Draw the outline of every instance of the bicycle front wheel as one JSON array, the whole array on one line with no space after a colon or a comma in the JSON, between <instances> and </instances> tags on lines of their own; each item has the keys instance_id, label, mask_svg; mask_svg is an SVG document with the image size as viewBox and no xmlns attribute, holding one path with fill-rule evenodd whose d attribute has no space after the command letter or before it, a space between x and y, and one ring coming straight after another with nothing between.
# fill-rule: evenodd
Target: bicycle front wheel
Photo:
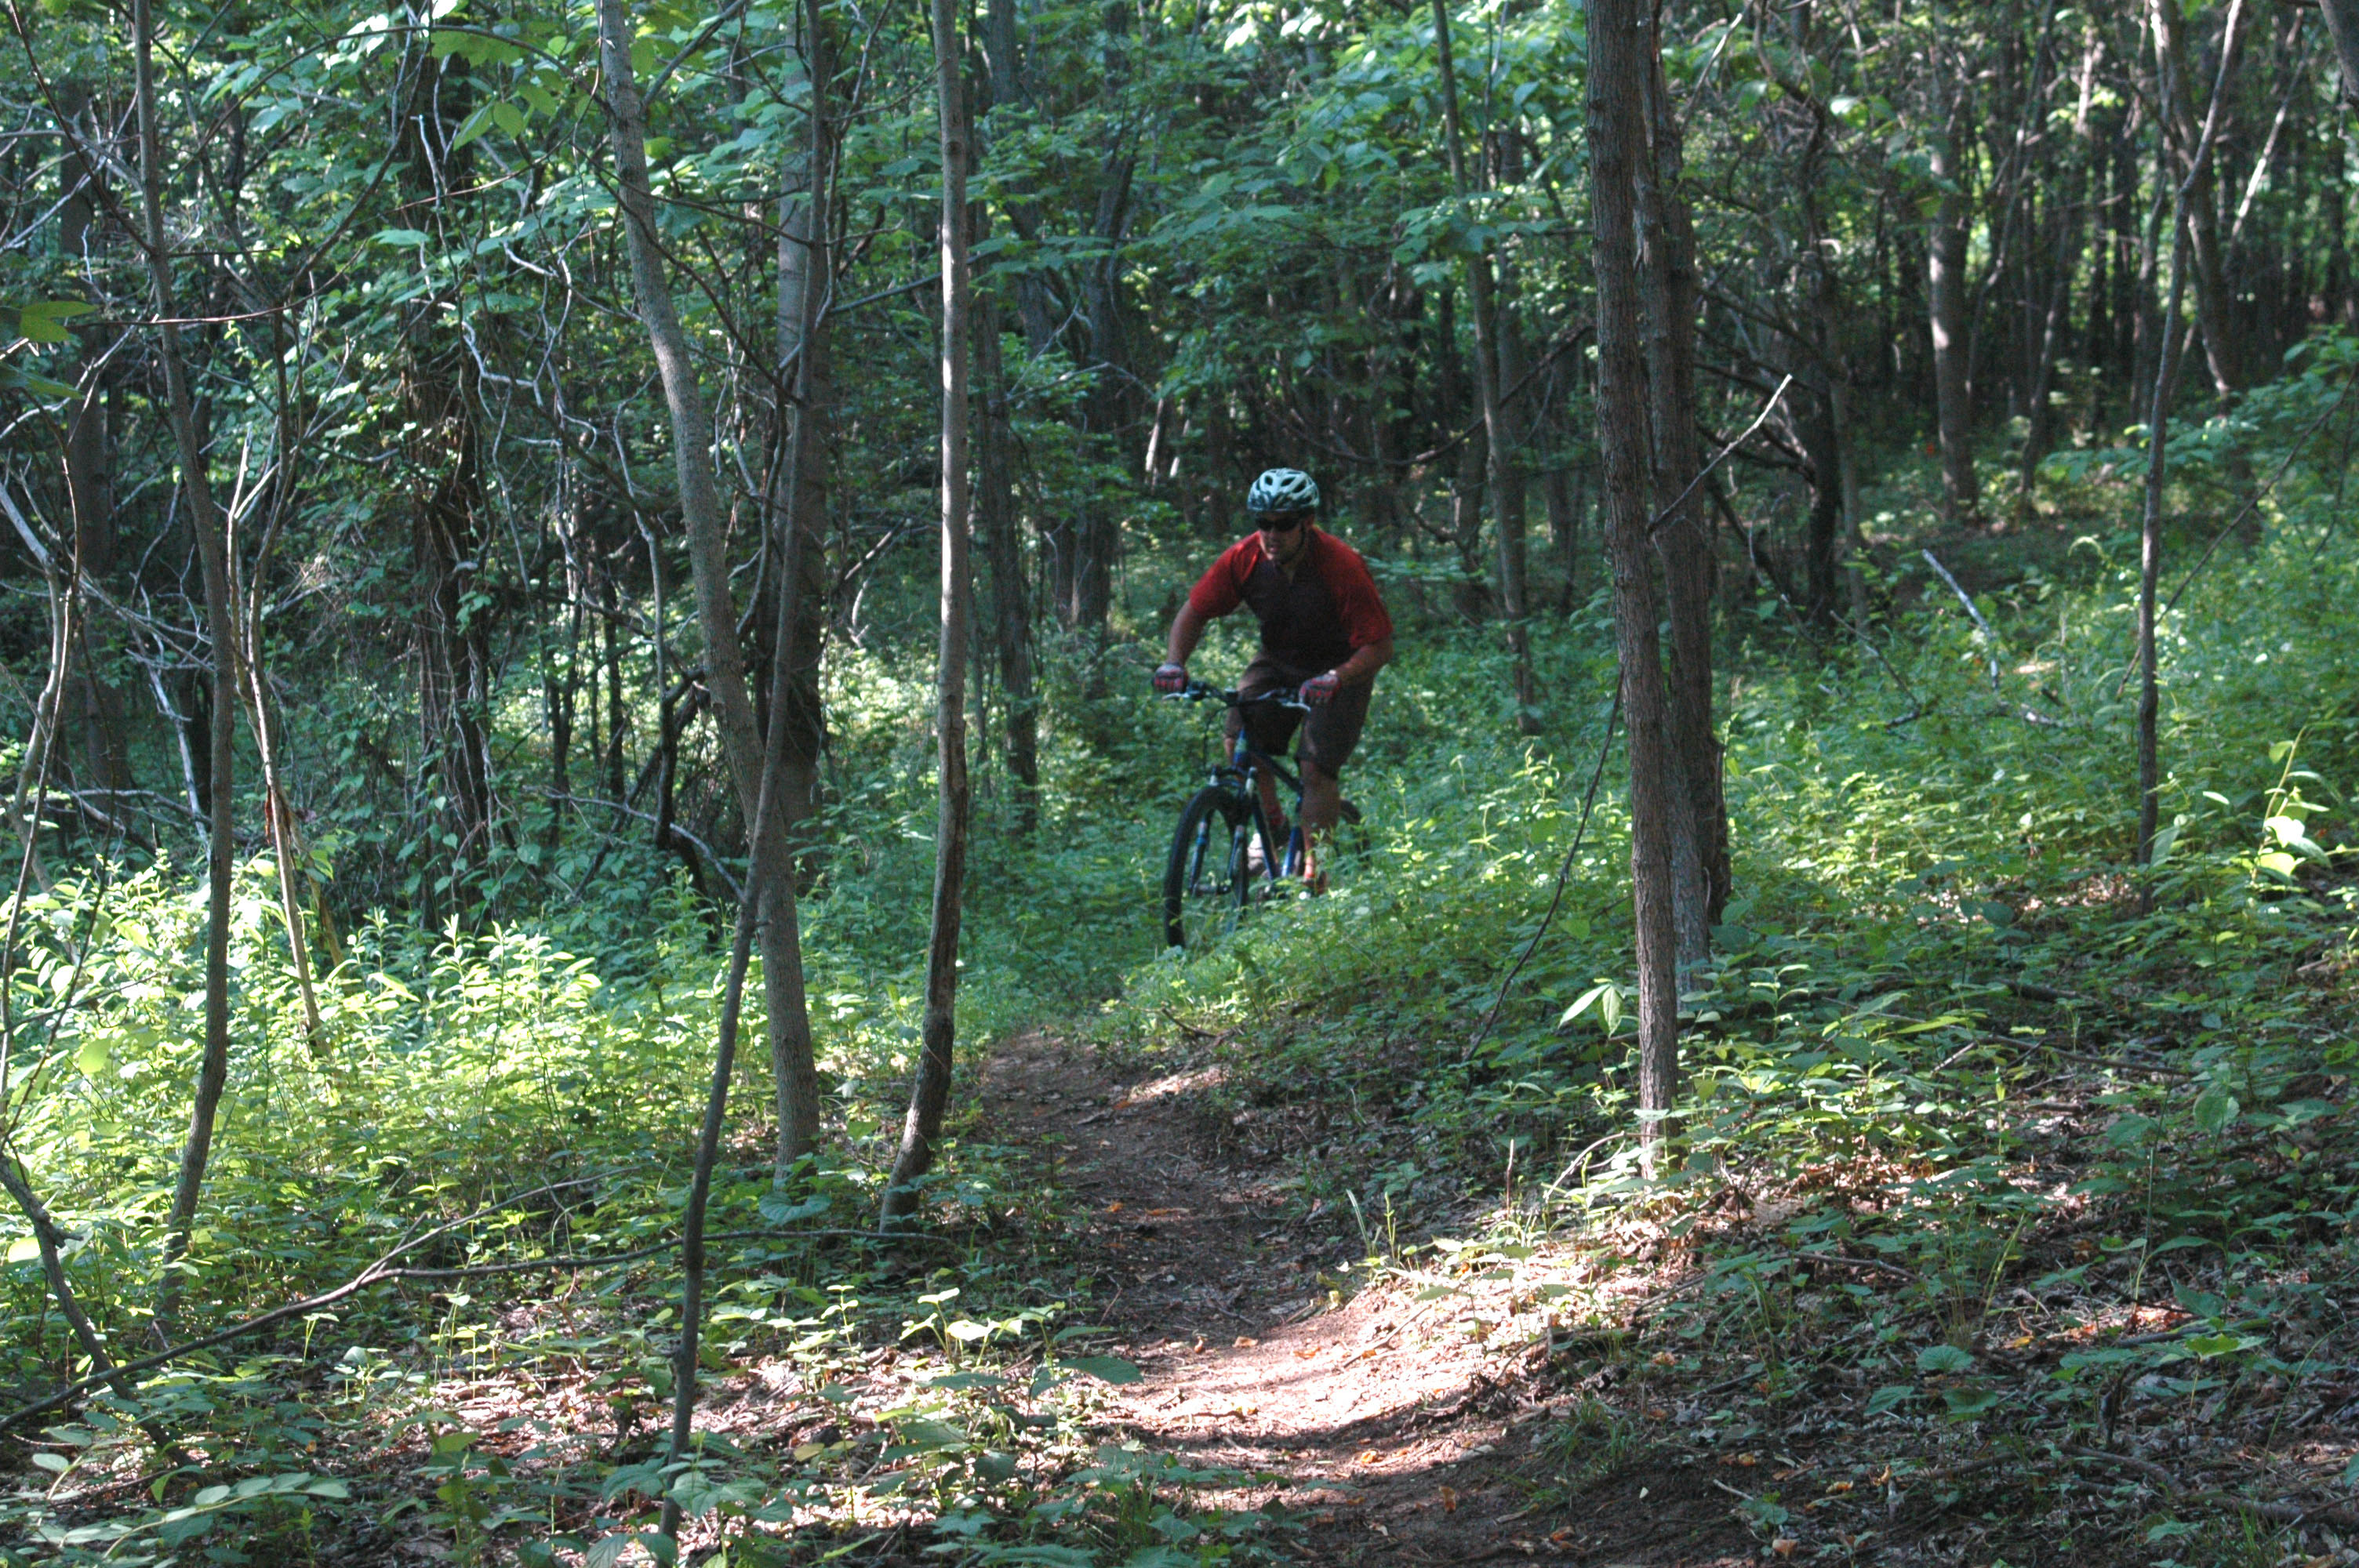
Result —
<instances>
[{"instance_id":1,"label":"bicycle front wheel","mask_svg":"<svg viewBox=\"0 0 2359 1568\"><path fill-rule=\"evenodd\" d=\"M1209 784L1192 796L1181 813L1168 856L1162 888L1162 912L1167 945L1183 947L1202 947L1234 927L1246 892L1245 845L1250 830L1250 818L1232 816L1238 808L1231 793Z\"/></svg>"}]
</instances>

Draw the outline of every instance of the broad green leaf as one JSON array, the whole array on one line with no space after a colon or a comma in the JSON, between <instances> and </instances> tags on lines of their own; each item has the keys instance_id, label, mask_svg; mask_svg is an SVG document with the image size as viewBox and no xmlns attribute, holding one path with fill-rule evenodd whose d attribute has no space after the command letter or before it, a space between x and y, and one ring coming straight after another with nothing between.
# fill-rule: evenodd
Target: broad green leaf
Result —
<instances>
[{"instance_id":1,"label":"broad green leaf","mask_svg":"<svg viewBox=\"0 0 2359 1568\"><path fill-rule=\"evenodd\" d=\"M19 330L22 336L36 342L59 343L66 341L71 335L66 323L75 317L91 311L96 308L87 302L71 300L44 300L25 303L19 309Z\"/></svg>"},{"instance_id":2,"label":"broad green leaf","mask_svg":"<svg viewBox=\"0 0 2359 1568\"><path fill-rule=\"evenodd\" d=\"M494 126L495 113L503 101L494 100L481 104L469 115L453 135L450 145L450 151L455 153L484 135Z\"/></svg>"},{"instance_id":3,"label":"broad green leaf","mask_svg":"<svg viewBox=\"0 0 2359 1568\"><path fill-rule=\"evenodd\" d=\"M1117 1357L1094 1356L1060 1358L1060 1365L1114 1385L1125 1385L1140 1381L1144 1376L1142 1370L1128 1361Z\"/></svg>"},{"instance_id":4,"label":"broad green leaf","mask_svg":"<svg viewBox=\"0 0 2359 1568\"><path fill-rule=\"evenodd\" d=\"M1926 1373L1954 1373L1969 1371L1976 1365L1973 1357L1963 1349L1951 1345L1942 1344L1929 1346L1919 1352L1917 1357L1918 1370Z\"/></svg>"},{"instance_id":5,"label":"broad green leaf","mask_svg":"<svg viewBox=\"0 0 2359 1568\"><path fill-rule=\"evenodd\" d=\"M765 1220L776 1225L786 1225L826 1212L832 1200L823 1194L799 1201L790 1201L779 1194L766 1194L758 1203L758 1211Z\"/></svg>"},{"instance_id":6,"label":"broad green leaf","mask_svg":"<svg viewBox=\"0 0 2359 1568\"><path fill-rule=\"evenodd\" d=\"M2208 1133L2218 1133L2234 1122L2241 1108L2238 1100L2224 1087L2215 1084L2208 1088L2197 1098L2193 1109L2194 1119L2199 1129Z\"/></svg>"}]
</instances>

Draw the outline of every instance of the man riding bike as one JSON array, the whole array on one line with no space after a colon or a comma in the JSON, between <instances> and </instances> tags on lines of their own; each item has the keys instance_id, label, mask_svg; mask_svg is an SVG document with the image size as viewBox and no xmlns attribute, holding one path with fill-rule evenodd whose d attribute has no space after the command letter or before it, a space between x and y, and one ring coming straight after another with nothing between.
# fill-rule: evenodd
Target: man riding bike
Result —
<instances>
[{"instance_id":1,"label":"man riding bike","mask_svg":"<svg viewBox=\"0 0 2359 1568\"><path fill-rule=\"evenodd\" d=\"M1311 523L1321 500L1315 481L1297 469L1277 468L1263 471L1250 488L1245 505L1256 530L1225 550L1196 583L1169 629L1166 660L1153 674L1158 693L1179 693L1190 684L1186 665L1210 622L1246 604L1260 622L1261 648L1238 682L1241 694L1255 696L1293 687L1311 708L1297 751L1302 780L1303 879L1314 892L1325 885L1317 849L1342 813L1340 773L1360 738L1376 672L1393 656L1393 627L1361 554ZM1272 701L1231 710L1227 728L1233 743L1242 724L1255 749L1274 756L1291 740L1303 715ZM1259 780L1263 808L1277 843L1288 836L1274 779L1266 771Z\"/></svg>"}]
</instances>

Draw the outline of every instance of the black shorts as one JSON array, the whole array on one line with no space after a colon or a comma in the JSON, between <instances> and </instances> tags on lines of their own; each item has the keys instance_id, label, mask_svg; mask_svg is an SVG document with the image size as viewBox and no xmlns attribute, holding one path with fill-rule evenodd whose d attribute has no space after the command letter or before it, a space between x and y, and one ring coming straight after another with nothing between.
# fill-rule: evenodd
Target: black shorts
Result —
<instances>
[{"instance_id":1,"label":"black shorts","mask_svg":"<svg viewBox=\"0 0 2359 1568\"><path fill-rule=\"evenodd\" d=\"M1364 724L1373 687L1373 680L1340 686L1329 701L1313 708L1309 716L1275 703L1257 703L1228 713L1227 731L1233 741L1243 725L1256 751L1277 757L1301 729L1297 758L1314 762L1330 776L1339 776L1357 744ZM1254 696L1279 688L1292 687L1326 672L1289 665L1262 654L1248 665L1237 685L1240 695Z\"/></svg>"}]
</instances>

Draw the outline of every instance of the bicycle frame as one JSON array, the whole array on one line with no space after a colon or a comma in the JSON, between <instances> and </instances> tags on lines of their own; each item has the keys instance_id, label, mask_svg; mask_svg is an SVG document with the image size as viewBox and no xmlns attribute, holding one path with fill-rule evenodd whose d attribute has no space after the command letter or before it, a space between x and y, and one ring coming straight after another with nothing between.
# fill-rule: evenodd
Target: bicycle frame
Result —
<instances>
[{"instance_id":1,"label":"bicycle frame","mask_svg":"<svg viewBox=\"0 0 2359 1568\"><path fill-rule=\"evenodd\" d=\"M1243 815L1250 821L1253 834L1262 846L1262 873L1273 890L1287 877L1299 874L1301 853L1300 813L1303 787L1299 776L1283 763L1251 746L1245 734L1239 732L1227 762L1209 769L1208 779L1241 803ZM1264 770L1293 793L1294 822L1285 845L1276 843L1258 784Z\"/></svg>"},{"instance_id":2,"label":"bicycle frame","mask_svg":"<svg viewBox=\"0 0 2359 1568\"><path fill-rule=\"evenodd\" d=\"M1263 800L1263 789L1281 782L1293 790L1298 818L1302 796L1302 781L1284 764L1254 746L1242 724L1207 771L1207 781L1186 806L1167 861L1163 888L1163 912L1167 941L1175 946L1190 944L1183 931L1193 920L1190 909L1223 922L1280 895L1289 877L1299 876L1303 860L1299 824L1281 845ZM1292 691L1249 697L1193 683L1174 696L1192 701L1216 700L1233 710L1266 700L1308 711Z\"/></svg>"}]
</instances>

